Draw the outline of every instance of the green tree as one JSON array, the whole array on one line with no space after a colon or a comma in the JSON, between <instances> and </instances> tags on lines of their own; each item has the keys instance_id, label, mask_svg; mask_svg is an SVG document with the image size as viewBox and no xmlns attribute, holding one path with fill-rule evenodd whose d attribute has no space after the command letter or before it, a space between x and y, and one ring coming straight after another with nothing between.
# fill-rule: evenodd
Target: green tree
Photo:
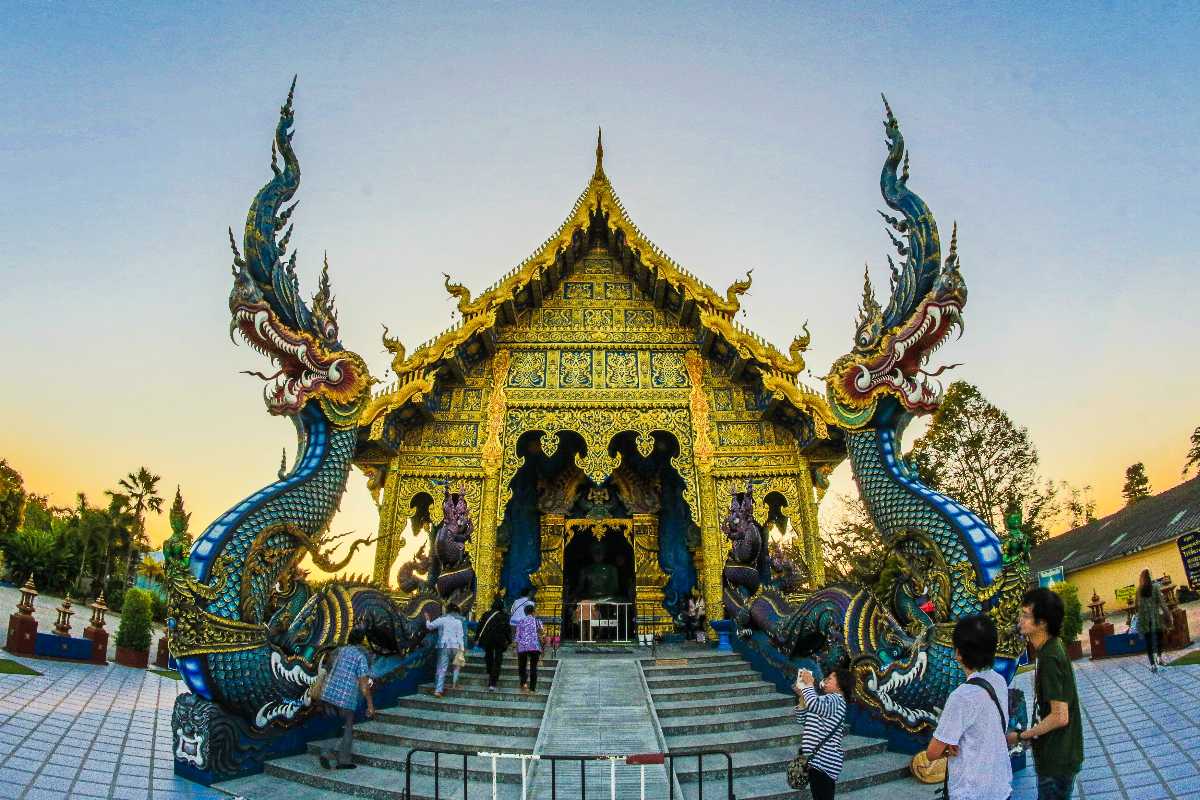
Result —
<instances>
[{"instance_id":1,"label":"green tree","mask_svg":"<svg viewBox=\"0 0 1200 800\"><path fill-rule=\"evenodd\" d=\"M0 535L11 534L23 526L27 494L24 488L22 476L3 459L0 459Z\"/></svg>"},{"instance_id":2,"label":"green tree","mask_svg":"<svg viewBox=\"0 0 1200 800\"><path fill-rule=\"evenodd\" d=\"M957 380L950 385L926 433L915 442L908 456L927 485L952 497L972 509L996 530L1003 530L1003 512L1015 500L1024 507L1026 521L1031 523L1030 503L1036 503L1038 454L1026 428L1017 426L1007 413L990 403L976 386Z\"/></svg>"},{"instance_id":3,"label":"green tree","mask_svg":"<svg viewBox=\"0 0 1200 800\"><path fill-rule=\"evenodd\" d=\"M124 580L127 586L133 570L134 553L140 547L149 548L145 535L145 516L147 512L161 513L163 508L163 499L157 494L157 485L161 476L152 474L144 467L140 467L136 473L132 472L118 482L123 491L119 493L127 498L130 507L136 519L136 527L128 545L124 574Z\"/></svg>"},{"instance_id":4,"label":"green tree","mask_svg":"<svg viewBox=\"0 0 1200 800\"><path fill-rule=\"evenodd\" d=\"M865 584L875 584L890 553L870 518L865 504L859 496L837 495L836 499L840 507L838 520L829 533L823 533L821 541L827 582L847 581Z\"/></svg>"},{"instance_id":5,"label":"green tree","mask_svg":"<svg viewBox=\"0 0 1200 800\"><path fill-rule=\"evenodd\" d=\"M1141 501L1151 496L1151 486L1145 471L1144 463L1139 462L1128 467L1125 473L1125 482L1122 492L1127 504L1131 505Z\"/></svg>"},{"instance_id":6,"label":"green tree","mask_svg":"<svg viewBox=\"0 0 1200 800\"><path fill-rule=\"evenodd\" d=\"M1190 448L1187 454L1182 474L1186 476L1192 467L1196 466L1200 466L1200 425L1193 432L1190 439Z\"/></svg>"},{"instance_id":7,"label":"green tree","mask_svg":"<svg viewBox=\"0 0 1200 800\"><path fill-rule=\"evenodd\" d=\"M1052 589L1063 600L1064 614L1060 635L1061 640L1065 643L1076 641L1083 630L1082 607L1078 594L1078 590L1075 585L1064 581L1053 584Z\"/></svg>"},{"instance_id":8,"label":"green tree","mask_svg":"<svg viewBox=\"0 0 1200 800\"><path fill-rule=\"evenodd\" d=\"M69 514L69 509L59 508L50 506L48 497L44 495L30 494L26 499L23 528L29 530L52 531L54 520Z\"/></svg>"}]
</instances>

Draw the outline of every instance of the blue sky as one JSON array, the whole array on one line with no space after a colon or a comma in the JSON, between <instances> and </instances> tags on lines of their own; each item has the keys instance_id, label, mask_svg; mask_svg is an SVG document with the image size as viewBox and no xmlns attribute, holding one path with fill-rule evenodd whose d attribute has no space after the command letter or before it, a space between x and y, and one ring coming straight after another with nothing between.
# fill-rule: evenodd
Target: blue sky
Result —
<instances>
[{"instance_id":1,"label":"blue sky","mask_svg":"<svg viewBox=\"0 0 1200 800\"><path fill-rule=\"evenodd\" d=\"M596 126L605 127L606 171L638 226L678 261L719 288L754 267L744 323L784 346L808 319L814 342L807 358L816 376L849 346L864 260L884 286L887 242L876 215L882 144L880 91L888 93L912 151L912 181L946 230L957 219L969 300L964 340L940 353L1032 433L1048 476L1094 486L1101 512L1115 510L1125 466L1145 460L1156 491L1177 483L1189 432L1199 423L1195 315L1200 298L1199 16L1190 4L988 5L889 5L850 11L798 4L407 5L340 8L178 4L96 6L4 5L0 52L0 276L6 291L0 330L10 352L0 449L34 488L65 504L79 488L95 496L142 463L183 487L199 527L274 474L281 446L294 447L290 426L265 416L256 381L238 372L264 365L226 337L229 256L224 228L240 228L250 198L267 177L273 123L293 72L298 74L296 143L303 174L295 237L306 291L328 249L345 341L383 378L389 361L377 339L382 321L412 347L451 323L441 272L479 290L521 260L558 226L590 176ZM373 530L373 510L358 475L335 529Z\"/></svg>"}]
</instances>

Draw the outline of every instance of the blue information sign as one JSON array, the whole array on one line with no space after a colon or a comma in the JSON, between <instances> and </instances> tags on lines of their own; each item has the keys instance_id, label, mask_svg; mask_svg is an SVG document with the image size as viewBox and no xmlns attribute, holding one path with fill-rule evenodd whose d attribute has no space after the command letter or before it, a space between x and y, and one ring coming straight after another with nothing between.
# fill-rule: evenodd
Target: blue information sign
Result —
<instances>
[{"instance_id":1,"label":"blue information sign","mask_svg":"<svg viewBox=\"0 0 1200 800\"><path fill-rule=\"evenodd\" d=\"M1047 588L1051 587L1056 583L1060 583L1065 581L1064 568L1060 565L1052 569L1039 571L1039 587L1043 587Z\"/></svg>"}]
</instances>

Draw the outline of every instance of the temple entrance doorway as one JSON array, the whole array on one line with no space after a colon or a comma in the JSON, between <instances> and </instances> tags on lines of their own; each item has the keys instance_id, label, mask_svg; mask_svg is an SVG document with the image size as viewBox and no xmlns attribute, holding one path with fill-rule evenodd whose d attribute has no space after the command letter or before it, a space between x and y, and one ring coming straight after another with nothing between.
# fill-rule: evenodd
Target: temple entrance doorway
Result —
<instances>
[{"instance_id":1,"label":"temple entrance doorway","mask_svg":"<svg viewBox=\"0 0 1200 800\"><path fill-rule=\"evenodd\" d=\"M631 640L636 605L633 549L631 542L631 520L602 520L573 519L566 522L569 539L564 549L562 602L564 638L588 642L622 642Z\"/></svg>"}]
</instances>

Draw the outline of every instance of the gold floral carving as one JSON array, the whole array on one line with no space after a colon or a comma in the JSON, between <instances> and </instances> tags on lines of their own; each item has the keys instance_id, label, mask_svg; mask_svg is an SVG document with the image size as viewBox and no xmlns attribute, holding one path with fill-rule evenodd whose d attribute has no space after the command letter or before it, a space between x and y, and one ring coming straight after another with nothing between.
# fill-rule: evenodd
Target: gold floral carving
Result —
<instances>
[{"instance_id":1,"label":"gold floral carving","mask_svg":"<svg viewBox=\"0 0 1200 800\"><path fill-rule=\"evenodd\" d=\"M501 440L507 403L505 391L506 378L509 368L510 354L508 350L503 350L496 353L492 365L492 383L487 412L487 431L482 453L482 463L485 474L494 475L499 469L503 459L502 452L503 446Z\"/></svg>"},{"instance_id":2,"label":"gold floral carving","mask_svg":"<svg viewBox=\"0 0 1200 800\"><path fill-rule=\"evenodd\" d=\"M714 451L710 433L710 415L707 395L704 390L703 374L704 366L702 357L696 351L689 351L685 356L685 366L692 386L689 398L692 428L694 437L694 450L697 467L704 476L712 470Z\"/></svg>"}]
</instances>

